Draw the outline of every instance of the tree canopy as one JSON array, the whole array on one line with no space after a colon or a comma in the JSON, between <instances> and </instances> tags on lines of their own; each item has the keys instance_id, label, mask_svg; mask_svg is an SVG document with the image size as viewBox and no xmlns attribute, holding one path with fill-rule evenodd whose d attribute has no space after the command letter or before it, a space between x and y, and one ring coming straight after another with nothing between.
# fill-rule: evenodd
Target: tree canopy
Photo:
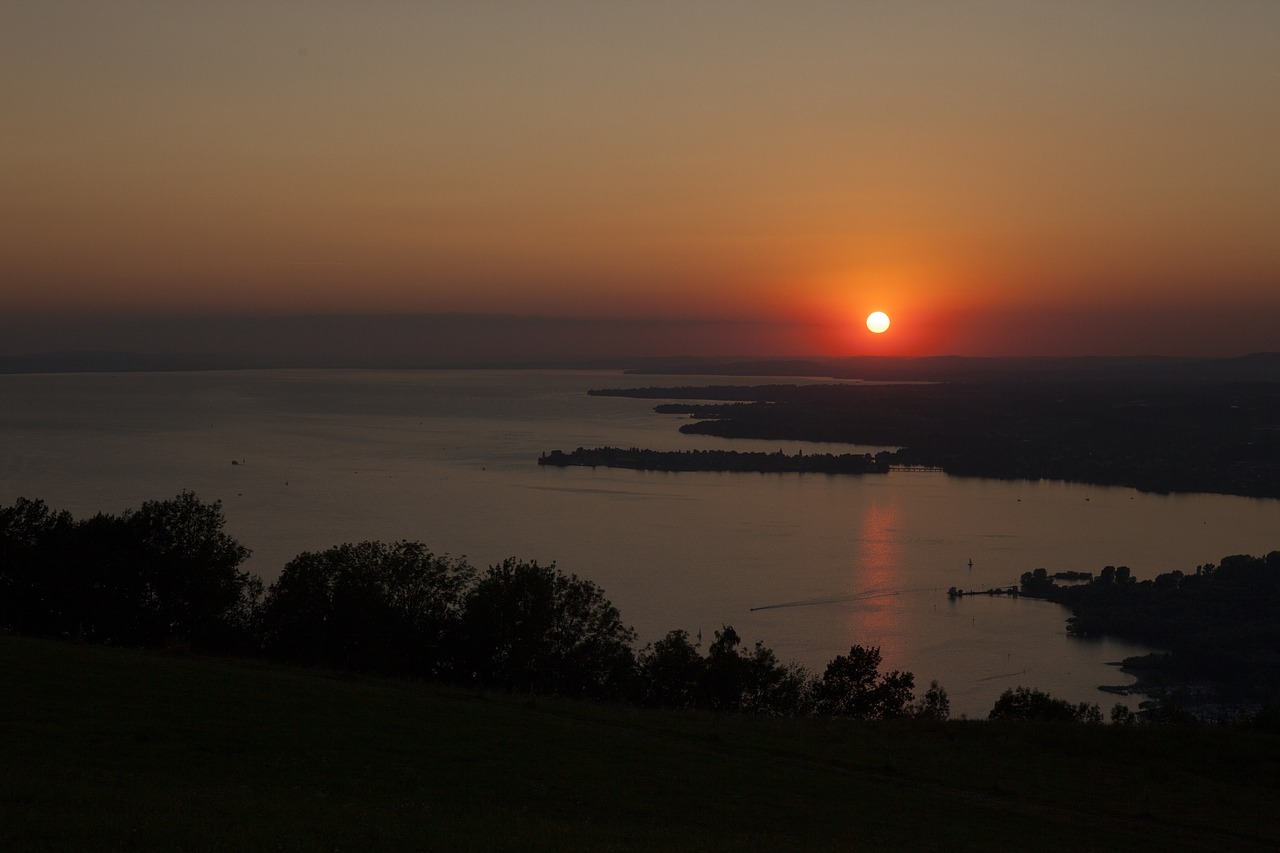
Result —
<instances>
[{"instance_id":1,"label":"tree canopy","mask_svg":"<svg viewBox=\"0 0 1280 853\"><path fill-rule=\"evenodd\" d=\"M225 522L220 502L204 503L192 492L183 492L173 499L147 501L138 509L76 521L66 512L52 512L43 502L19 498L12 507L0 508L0 624L28 633L143 646L185 645L204 650L226 649L244 641L262 584L240 568L250 552L222 530Z\"/></svg>"},{"instance_id":2,"label":"tree canopy","mask_svg":"<svg viewBox=\"0 0 1280 853\"><path fill-rule=\"evenodd\" d=\"M989 714L989 720L1024 721L1058 721L1092 723L1102 723L1103 716L1098 704L1084 703L1073 704L1065 700L1055 698L1042 691L1021 686L1003 692Z\"/></svg>"},{"instance_id":3,"label":"tree canopy","mask_svg":"<svg viewBox=\"0 0 1280 853\"><path fill-rule=\"evenodd\" d=\"M467 595L476 572L464 559L435 555L420 542L402 541L390 544L368 541L298 555L286 565L278 580L268 590L261 612L262 641L269 653L296 662L387 673L430 675L446 675L452 664L452 652Z\"/></svg>"},{"instance_id":4,"label":"tree canopy","mask_svg":"<svg viewBox=\"0 0 1280 853\"><path fill-rule=\"evenodd\" d=\"M538 693L557 693L574 696L611 697L621 695L634 666L634 632L622 622L619 612L594 583L560 572L553 566L511 558L489 568L468 595L462 626L462 655L472 677L479 683Z\"/></svg>"},{"instance_id":5,"label":"tree canopy","mask_svg":"<svg viewBox=\"0 0 1280 853\"><path fill-rule=\"evenodd\" d=\"M825 714L863 719L884 719L906 715L913 699L914 675L909 672L893 671L882 674L878 671L883 659L879 648L854 645L848 655L839 655L829 663L822 677L815 685L814 694L819 711Z\"/></svg>"}]
</instances>

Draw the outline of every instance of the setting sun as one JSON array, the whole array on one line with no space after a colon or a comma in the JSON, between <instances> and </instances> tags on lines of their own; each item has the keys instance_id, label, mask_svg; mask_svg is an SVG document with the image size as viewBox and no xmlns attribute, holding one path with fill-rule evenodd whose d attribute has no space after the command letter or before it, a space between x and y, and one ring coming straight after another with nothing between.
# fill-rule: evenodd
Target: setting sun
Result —
<instances>
[{"instance_id":1,"label":"setting sun","mask_svg":"<svg viewBox=\"0 0 1280 853\"><path fill-rule=\"evenodd\" d=\"M873 333L880 334L884 332L889 328L890 322L888 315L880 311L872 312L867 318L866 323L868 329Z\"/></svg>"}]
</instances>

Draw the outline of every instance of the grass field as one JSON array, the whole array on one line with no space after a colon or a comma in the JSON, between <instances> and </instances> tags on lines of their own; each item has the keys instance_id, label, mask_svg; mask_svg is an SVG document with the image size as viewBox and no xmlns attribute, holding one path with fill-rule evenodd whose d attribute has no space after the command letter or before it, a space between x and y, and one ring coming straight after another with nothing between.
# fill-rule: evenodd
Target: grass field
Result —
<instances>
[{"instance_id":1,"label":"grass field","mask_svg":"<svg viewBox=\"0 0 1280 853\"><path fill-rule=\"evenodd\" d=\"M814 850L1259 850L1280 848L1280 737L1217 728L1115 727L967 722L874 724L825 719L794 721L641 711L625 707L495 694L270 666L0 636L0 850Z\"/></svg>"}]
</instances>

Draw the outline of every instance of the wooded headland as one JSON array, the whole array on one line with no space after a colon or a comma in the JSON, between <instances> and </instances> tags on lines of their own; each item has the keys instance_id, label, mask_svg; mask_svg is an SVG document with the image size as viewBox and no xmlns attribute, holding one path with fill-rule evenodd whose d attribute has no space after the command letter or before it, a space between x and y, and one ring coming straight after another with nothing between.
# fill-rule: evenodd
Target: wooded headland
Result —
<instances>
[{"instance_id":1,"label":"wooded headland","mask_svg":"<svg viewBox=\"0 0 1280 853\"><path fill-rule=\"evenodd\" d=\"M659 412L689 415L694 421L680 427L683 433L732 438L834 442L897 448L892 463L938 467L950 474L1007 479L1051 479L1130 487L1152 492L1202 492L1280 499L1280 383L1126 382L981 382L891 385L775 385L613 389L595 390L592 394L698 402L666 403L656 407Z\"/></svg>"},{"instance_id":2,"label":"wooded headland","mask_svg":"<svg viewBox=\"0 0 1280 853\"><path fill-rule=\"evenodd\" d=\"M794 454L713 450L671 451L657 451L648 449L605 447L590 449L580 447L569 453L557 450L542 454L537 464L558 467L581 466L593 467L597 466L655 471L744 471L768 473L807 473L852 474L888 473L892 454Z\"/></svg>"}]
</instances>

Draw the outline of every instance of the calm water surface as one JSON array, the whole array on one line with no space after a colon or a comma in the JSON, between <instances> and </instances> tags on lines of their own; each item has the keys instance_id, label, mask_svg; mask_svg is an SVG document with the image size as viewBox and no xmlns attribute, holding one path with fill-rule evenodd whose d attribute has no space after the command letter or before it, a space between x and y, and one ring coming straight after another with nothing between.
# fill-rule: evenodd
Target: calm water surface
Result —
<instances>
[{"instance_id":1,"label":"calm water surface","mask_svg":"<svg viewBox=\"0 0 1280 853\"><path fill-rule=\"evenodd\" d=\"M646 643L677 627L705 636L728 623L750 642L760 639L786 658L818 668L854 643L880 646L889 667L913 670L921 687L936 678L948 689L955 714L984 716L1002 690L1020 684L1109 708L1116 699L1095 687L1131 681L1106 663L1147 650L1129 643L1073 639L1065 633L1066 610L1044 602L978 597L949 602L944 590L1009 585L1028 569L1097 571L1107 564L1129 565L1140 579L1241 553L1261 554L1279 548L1280 501L1201 495L1163 496L1098 486L957 478L930 472L851 477L541 468L534 463L542 451L606 444L670 449L713 448L849 452L848 445L720 440L679 434L680 417L653 414L654 401L586 397L589 387L769 383L777 378L633 376L591 372L396 371L257 371L220 373L0 376L0 502L33 496L75 513L114 512L187 489L223 502L230 533L255 552L247 567L271 581L293 554L362 539L415 539L483 566L511 555L550 563L599 583Z\"/></svg>"}]
</instances>

